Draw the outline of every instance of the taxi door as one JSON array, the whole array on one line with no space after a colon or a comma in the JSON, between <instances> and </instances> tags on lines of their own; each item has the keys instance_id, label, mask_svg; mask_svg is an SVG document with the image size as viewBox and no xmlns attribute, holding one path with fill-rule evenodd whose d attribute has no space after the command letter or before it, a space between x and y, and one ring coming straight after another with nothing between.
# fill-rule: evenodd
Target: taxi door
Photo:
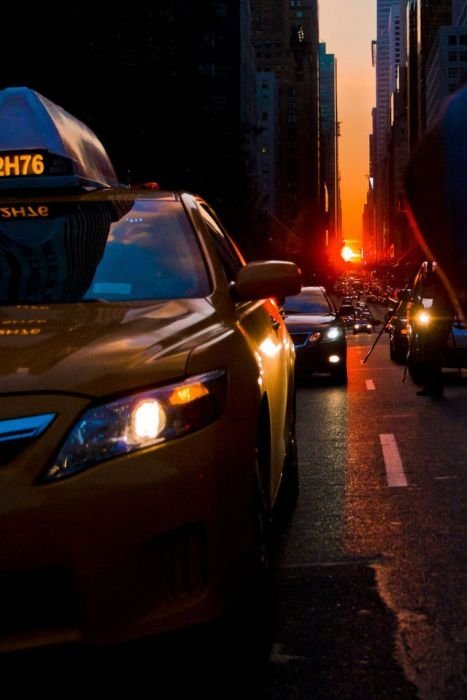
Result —
<instances>
[{"instance_id":1,"label":"taxi door","mask_svg":"<svg viewBox=\"0 0 467 700\"><path fill-rule=\"evenodd\" d=\"M272 504L278 490L287 449L287 445L292 424L294 407L294 348L276 301L272 299L236 302L236 315L242 331L256 356L260 367L260 388L267 401L270 419L270 488L269 499ZM198 203L203 222L214 243L229 283L233 284L244 261L238 250L216 219L214 213L203 203Z\"/></svg>"}]
</instances>

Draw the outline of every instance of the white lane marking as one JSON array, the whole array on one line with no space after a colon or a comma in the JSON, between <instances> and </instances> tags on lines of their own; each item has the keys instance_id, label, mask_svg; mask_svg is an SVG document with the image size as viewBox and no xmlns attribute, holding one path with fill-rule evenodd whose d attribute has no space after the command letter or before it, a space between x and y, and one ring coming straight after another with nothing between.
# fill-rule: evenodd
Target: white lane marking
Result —
<instances>
[{"instance_id":1,"label":"white lane marking","mask_svg":"<svg viewBox=\"0 0 467 700\"><path fill-rule=\"evenodd\" d=\"M388 484L389 487L406 487L408 484L403 467L396 440L394 434L380 434L380 441L382 448L385 465Z\"/></svg>"},{"instance_id":2,"label":"white lane marking","mask_svg":"<svg viewBox=\"0 0 467 700\"><path fill-rule=\"evenodd\" d=\"M365 382L367 390L375 390L376 388L373 380L369 379L371 380L365 380Z\"/></svg>"}]
</instances>

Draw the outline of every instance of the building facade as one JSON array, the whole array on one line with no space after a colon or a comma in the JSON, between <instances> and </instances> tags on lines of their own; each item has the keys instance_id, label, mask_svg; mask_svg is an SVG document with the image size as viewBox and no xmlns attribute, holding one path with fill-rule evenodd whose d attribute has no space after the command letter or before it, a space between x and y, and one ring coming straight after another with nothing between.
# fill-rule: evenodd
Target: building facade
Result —
<instances>
[{"instance_id":1,"label":"building facade","mask_svg":"<svg viewBox=\"0 0 467 700\"><path fill-rule=\"evenodd\" d=\"M439 28L427 62L426 77L426 119L428 128L434 124L447 97L461 86L467 83L467 26L444 26Z\"/></svg>"},{"instance_id":2,"label":"building facade","mask_svg":"<svg viewBox=\"0 0 467 700\"><path fill-rule=\"evenodd\" d=\"M306 277L311 275L319 254L324 245L319 199L319 115L318 92L318 15L317 0L252 0L253 32L258 70L262 72L273 72L277 80L279 101L278 114L279 150L277 164L276 225L286 240L298 240L300 244L299 262Z\"/></svg>"},{"instance_id":3,"label":"building facade","mask_svg":"<svg viewBox=\"0 0 467 700\"><path fill-rule=\"evenodd\" d=\"M326 248L336 249L340 244L342 238L340 208L339 173L338 142L339 128L337 106L337 62L334 54L326 53L326 43L320 43L319 88L320 122L320 153L321 199L324 218L324 228Z\"/></svg>"}]
</instances>

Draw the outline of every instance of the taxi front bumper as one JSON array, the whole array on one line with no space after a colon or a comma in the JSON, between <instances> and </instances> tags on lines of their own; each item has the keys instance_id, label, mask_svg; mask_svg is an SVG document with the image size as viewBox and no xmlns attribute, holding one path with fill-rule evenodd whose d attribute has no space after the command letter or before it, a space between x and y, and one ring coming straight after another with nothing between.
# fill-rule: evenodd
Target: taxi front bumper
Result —
<instances>
[{"instance_id":1,"label":"taxi front bumper","mask_svg":"<svg viewBox=\"0 0 467 700\"><path fill-rule=\"evenodd\" d=\"M242 578L242 567L252 546L250 512L255 449L254 438L239 435L240 425L225 415L200 431L153 448L103 462L75 476L47 485L36 483L55 438L63 433L62 416L36 444L30 444L0 471L0 527L3 534L0 546L0 652L73 641L112 643L166 631L209 620L220 615ZM81 400L73 399L75 410Z\"/></svg>"}]
</instances>

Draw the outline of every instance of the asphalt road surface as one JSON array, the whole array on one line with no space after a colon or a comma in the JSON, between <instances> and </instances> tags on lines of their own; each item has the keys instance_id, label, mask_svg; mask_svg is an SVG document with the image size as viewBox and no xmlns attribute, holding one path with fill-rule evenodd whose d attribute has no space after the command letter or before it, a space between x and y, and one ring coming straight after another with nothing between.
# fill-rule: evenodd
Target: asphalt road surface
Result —
<instances>
[{"instance_id":1,"label":"asphalt road surface","mask_svg":"<svg viewBox=\"0 0 467 700\"><path fill-rule=\"evenodd\" d=\"M80 693L119 694L125 691L133 697L177 698L189 695L220 698L249 698L257 700L382 699L462 700L467 697L467 557L466 538L467 506L467 379L454 371L446 375L446 397L440 401L418 396L410 378L403 382L404 368L389 362L388 335L384 334L366 365L363 360L376 335L348 335L349 386L334 387L326 377L317 377L298 389L298 437L302 492L292 518L277 536L274 602L271 617L271 644L263 654L251 654L251 640L240 634L227 642L210 631L205 636L189 633L108 654L97 654L86 658L79 654L33 655L3 670L14 678L18 693L27 681L48 692L49 698L79 688Z\"/></svg>"}]
</instances>

